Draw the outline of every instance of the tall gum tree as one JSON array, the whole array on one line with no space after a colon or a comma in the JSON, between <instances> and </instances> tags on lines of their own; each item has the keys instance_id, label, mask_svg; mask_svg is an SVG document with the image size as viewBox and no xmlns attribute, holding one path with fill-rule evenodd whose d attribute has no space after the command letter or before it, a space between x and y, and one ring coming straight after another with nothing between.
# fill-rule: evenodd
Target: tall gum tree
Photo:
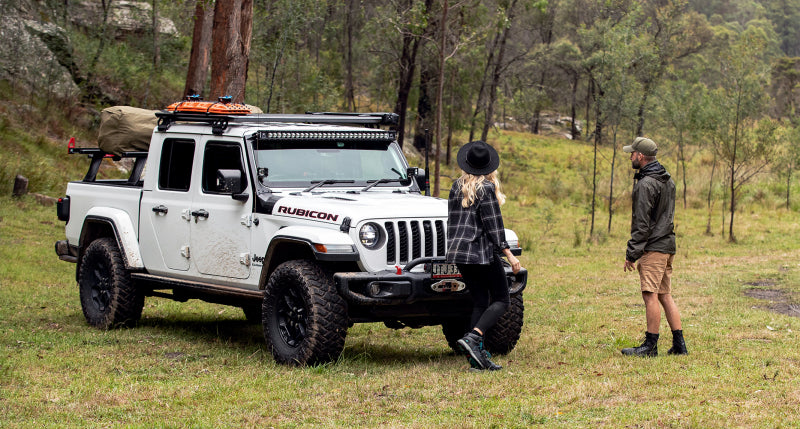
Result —
<instances>
[{"instance_id":1,"label":"tall gum tree","mask_svg":"<svg viewBox=\"0 0 800 429\"><path fill-rule=\"evenodd\" d=\"M734 223L739 194L743 186L764 170L771 160L775 145L777 127L774 122L763 118L769 100L764 90L768 83L768 64L764 56L770 41L766 34L757 27L751 27L738 35L729 48L723 51L719 57L719 75L722 85L711 93L716 103L721 108L716 129L718 155L727 167L729 198L729 218L728 238L732 243L737 241L734 231Z\"/></svg>"}]
</instances>

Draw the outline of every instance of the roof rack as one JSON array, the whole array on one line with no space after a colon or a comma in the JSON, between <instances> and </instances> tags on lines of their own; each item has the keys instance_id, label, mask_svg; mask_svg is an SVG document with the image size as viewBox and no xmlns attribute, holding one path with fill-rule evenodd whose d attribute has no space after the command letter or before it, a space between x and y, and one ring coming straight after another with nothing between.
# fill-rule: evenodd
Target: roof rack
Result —
<instances>
[{"instance_id":1,"label":"roof rack","mask_svg":"<svg viewBox=\"0 0 800 429\"><path fill-rule=\"evenodd\" d=\"M173 123L181 121L206 123L212 126L212 132L218 135L223 133L230 123L295 123L353 125L369 127L386 126L395 126L399 124L399 116L395 113L347 113L325 112L308 112L304 114L264 114L230 115L160 111L155 113L158 118L158 131L165 132Z\"/></svg>"}]
</instances>

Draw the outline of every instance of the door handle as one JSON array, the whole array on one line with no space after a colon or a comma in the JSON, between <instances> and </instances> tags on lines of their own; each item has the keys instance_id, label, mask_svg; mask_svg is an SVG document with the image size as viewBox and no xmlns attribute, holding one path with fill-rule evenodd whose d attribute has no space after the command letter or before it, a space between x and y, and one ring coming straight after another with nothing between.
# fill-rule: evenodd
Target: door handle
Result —
<instances>
[{"instance_id":1,"label":"door handle","mask_svg":"<svg viewBox=\"0 0 800 429\"><path fill-rule=\"evenodd\" d=\"M209 213L205 210L203 209L199 209L201 210L193 211L192 210L191 215L195 217L195 221L197 224L198 218L202 217L206 219L209 217Z\"/></svg>"},{"instance_id":2,"label":"door handle","mask_svg":"<svg viewBox=\"0 0 800 429\"><path fill-rule=\"evenodd\" d=\"M166 214L168 213L168 209L166 206L162 205L159 205L152 208L152 210L153 212L161 214Z\"/></svg>"}]
</instances>

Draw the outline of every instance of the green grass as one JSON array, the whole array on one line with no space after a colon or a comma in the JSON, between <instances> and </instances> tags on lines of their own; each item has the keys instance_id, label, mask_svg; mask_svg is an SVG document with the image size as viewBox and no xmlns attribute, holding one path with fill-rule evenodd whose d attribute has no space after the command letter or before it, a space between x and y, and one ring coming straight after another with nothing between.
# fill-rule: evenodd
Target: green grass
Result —
<instances>
[{"instance_id":1,"label":"green grass","mask_svg":"<svg viewBox=\"0 0 800 429\"><path fill-rule=\"evenodd\" d=\"M503 171L508 203L503 207L507 225L521 234L526 250L521 259L531 274L525 295L525 324L519 345L510 354L496 358L505 368L497 373L473 374L464 359L451 353L438 327L394 331L377 324L361 324L350 328L344 352L337 362L307 369L277 366L266 349L259 326L247 324L239 309L193 301L178 303L157 298L147 299L141 323L134 329L99 331L86 325L80 308L73 264L57 260L52 242L63 238L63 224L56 219L53 207L40 207L31 196L18 199L0 195L0 411L2 427L479 427L798 427L800 394L800 319L771 311L768 307L800 302L800 227L797 213L753 200L737 214L737 244L731 244L722 235L720 202L713 217L713 236L705 234L707 215L700 192L693 197L689 209L677 208L678 254L675 262L674 295L681 311L690 356L665 356L671 340L666 321L662 320L661 356L651 359L622 357L619 349L640 343L644 333L644 311L635 274L622 272L629 217L629 164L620 159L620 200L610 233L606 231L607 205L598 206L596 236L589 239L586 178L590 178L591 146L558 140L534 139L524 135L504 134ZM744 295L750 290L775 291L773 302Z\"/></svg>"}]
</instances>

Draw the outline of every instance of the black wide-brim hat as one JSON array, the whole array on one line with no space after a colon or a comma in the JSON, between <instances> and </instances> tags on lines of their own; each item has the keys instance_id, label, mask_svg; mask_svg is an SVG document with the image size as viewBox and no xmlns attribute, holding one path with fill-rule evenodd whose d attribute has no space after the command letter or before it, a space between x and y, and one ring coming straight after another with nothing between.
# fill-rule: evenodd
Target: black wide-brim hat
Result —
<instances>
[{"instance_id":1,"label":"black wide-brim hat","mask_svg":"<svg viewBox=\"0 0 800 429\"><path fill-rule=\"evenodd\" d=\"M497 151L490 145L483 141L478 140L463 145L459 150L457 156L457 162L460 168L467 173L474 175L486 175L491 173L497 169L500 161Z\"/></svg>"}]
</instances>

